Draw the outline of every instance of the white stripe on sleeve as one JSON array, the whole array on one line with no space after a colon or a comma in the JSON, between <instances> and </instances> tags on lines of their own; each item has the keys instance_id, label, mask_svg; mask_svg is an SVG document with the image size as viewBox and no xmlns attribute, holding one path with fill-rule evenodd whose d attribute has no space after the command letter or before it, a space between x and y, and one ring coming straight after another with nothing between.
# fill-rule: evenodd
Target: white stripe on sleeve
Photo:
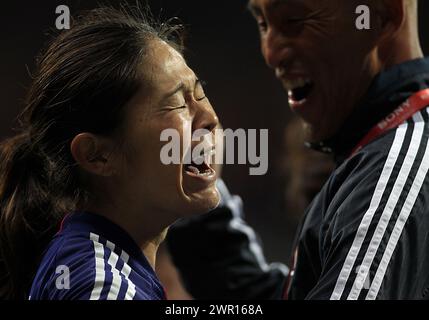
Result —
<instances>
[{"instance_id":1,"label":"white stripe on sleeve","mask_svg":"<svg viewBox=\"0 0 429 320\"><path fill-rule=\"evenodd\" d=\"M99 236L90 232L90 239L93 241L95 258L95 267L96 271L95 278L94 287L91 293L90 300L99 300L100 298L101 292L104 286L105 279L104 260L104 248L99 242Z\"/></svg>"},{"instance_id":2,"label":"white stripe on sleeve","mask_svg":"<svg viewBox=\"0 0 429 320\"><path fill-rule=\"evenodd\" d=\"M121 277L118 270L116 268L117 263L119 258L117 254L114 252L115 246L116 245L109 241L106 241L106 247L110 249L110 255L108 259L108 264L110 265L112 274L112 281L110 289L107 298L107 300L116 300L118 296L121 287L122 281Z\"/></svg>"},{"instance_id":3,"label":"white stripe on sleeve","mask_svg":"<svg viewBox=\"0 0 429 320\"><path fill-rule=\"evenodd\" d=\"M377 270L373 281L365 299L372 300L376 299L389 263L403 230L421 189L429 169L429 143L428 143L423 157L409 193L402 208L393 230L382 258Z\"/></svg>"},{"instance_id":4,"label":"white stripe on sleeve","mask_svg":"<svg viewBox=\"0 0 429 320\"><path fill-rule=\"evenodd\" d=\"M413 132L409 148L403 162L397 178L390 194L387 202L376 228L363 260L360 266L351 290L347 299L352 300L356 300L358 299L364 283L368 277L371 266L384 236L389 223L394 224L390 220L396 206L403 191L416 158L421 142L425 124L421 115L419 112L414 115L413 119L415 123Z\"/></svg>"},{"instance_id":5,"label":"white stripe on sleeve","mask_svg":"<svg viewBox=\"0 0 429 320\"><path fill-rule=\"evenodd\" d=\"M407 129L408 126L406 122L396 129L394 140L376 186L368 209L364 215L356 234L354 240L345 260L339 275L334 289L330 298L332 300L337 300L341 299L342 294L345 288L355 262L367 233L370 225L375 213L378 208L397 159L403 144Z\"/></svg>"}]
</instances>

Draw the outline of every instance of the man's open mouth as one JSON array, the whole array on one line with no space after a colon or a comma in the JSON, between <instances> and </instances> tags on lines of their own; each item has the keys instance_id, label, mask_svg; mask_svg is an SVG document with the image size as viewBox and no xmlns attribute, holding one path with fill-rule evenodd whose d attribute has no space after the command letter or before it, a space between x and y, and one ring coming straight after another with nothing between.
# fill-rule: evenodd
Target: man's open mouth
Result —
<instances>
[{"instance_id":1,"label":"man's open mouth","mask_svg":"<svg viewBox=\"0 0 429 320\"><path fill-rule=\"evenodd\" d=\"M307 78L299 78L292 80L284 80L283 83L285 88L288 92L289 103L293 106L303 104L307 99L311 93L314 88L314 83L311 79Z\"/></svg>"}]
</instances>

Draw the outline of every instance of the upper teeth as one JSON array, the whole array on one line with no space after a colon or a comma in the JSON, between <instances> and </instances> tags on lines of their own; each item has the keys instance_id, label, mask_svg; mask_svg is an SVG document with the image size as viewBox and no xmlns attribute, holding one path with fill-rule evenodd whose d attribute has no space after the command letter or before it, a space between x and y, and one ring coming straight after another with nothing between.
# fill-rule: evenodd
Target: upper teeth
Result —
<instances>
[{"instance_id":1,"label":"upper teeth","mask_svg":"<svg viewBox=\"0 0 429 320\"><path fill-rule=\"evenodd\" d=\"M299 88L311 83L311 80L307 78L296 78L298 79L289 80L291 79L284 80L284 85L286 89L286 90L291 91L297 88Z\"/></svg>"}]
</instances>

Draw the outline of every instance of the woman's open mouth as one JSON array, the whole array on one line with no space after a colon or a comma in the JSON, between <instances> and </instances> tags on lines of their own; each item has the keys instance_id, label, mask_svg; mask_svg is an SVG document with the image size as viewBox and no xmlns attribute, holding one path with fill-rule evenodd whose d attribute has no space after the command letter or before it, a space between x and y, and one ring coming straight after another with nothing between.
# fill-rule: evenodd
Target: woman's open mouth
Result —
<instances>
[{"instance_id":1,"label":"woman's open mouth","mask_svg":"<svg viewBox=\"0 0 429 320\"><path fill-rule=\"evenodd\" d=\"M203 163L199 165L194 163L187 165L184 166L186 172L193 174L197 176L205 176L210 175L213 171L213 170L207 163L203 162Z\"/></svg>"},{"instance_id":2,"label":"woman's open mouth","mask_svg":"<svg viewBox=\"0 0 429 320\"><path fill-rule=\"evenodd\" d=\"M209 160L211 160L215 153L215 148L214 146L206 148L203 153L197 157L193 157L190 164L183 164L183 170L186 175L202 182L205 184L209 184L216 180L216 173L214 169L209 165L213 162Z\"/></svg>"}]
</instances>

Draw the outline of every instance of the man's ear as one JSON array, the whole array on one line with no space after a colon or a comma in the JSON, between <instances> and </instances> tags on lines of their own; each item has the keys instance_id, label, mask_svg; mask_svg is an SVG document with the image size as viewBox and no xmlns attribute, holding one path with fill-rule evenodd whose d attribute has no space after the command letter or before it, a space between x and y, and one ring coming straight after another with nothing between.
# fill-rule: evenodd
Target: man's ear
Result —
<instances>
[{"instance_id":1,"label":"man's ear","mask_svg":"<svg viewBox=\"0 0 429 320\"><path fill-rule=\"evenodd\" d=\"M116 170L116 165L113 153L114 150L113 143L110 139L89 133L80 133L74 137L70 145L71 154L79 166L86 171L92 174L105 177L113 175Z\"/></svg>"}]
</instances>

